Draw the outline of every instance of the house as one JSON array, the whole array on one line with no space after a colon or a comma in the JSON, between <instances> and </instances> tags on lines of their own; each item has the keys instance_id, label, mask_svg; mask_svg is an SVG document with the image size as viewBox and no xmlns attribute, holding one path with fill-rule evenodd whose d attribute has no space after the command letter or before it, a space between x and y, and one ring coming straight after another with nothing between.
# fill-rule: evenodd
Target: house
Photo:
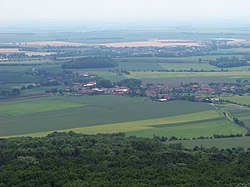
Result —
<instances>
[{"instance_id":1,"label":"house","mask_svg":"<svg viewBox=\"0 0 250 187\"><path fill-rule=\"evenodd\" d=\"M213 102L220 102L220 98L210 98L210 101Z\"/></svg>"},{"instance_id":2,"label":"house","mask_svg":"<svg viewBox=\"0 0 250 187\"><path fill-rule=\"evenodd\" d=\"M86 84L85 83L84 87L91 87L96 86L97 83L95 82L90 82Z\"/></svg>"},{"instance_id":3,"label":"house","mask_svg":"<svg viewBox=\"0 0 250 187\"><path fill-rule=\"evenodd\" d=\"M129 89L125 87L121 87L119 88L115 90L114 89L115 94L123 94L128 92L129 90Z\"/></svg>"}]
</instances>

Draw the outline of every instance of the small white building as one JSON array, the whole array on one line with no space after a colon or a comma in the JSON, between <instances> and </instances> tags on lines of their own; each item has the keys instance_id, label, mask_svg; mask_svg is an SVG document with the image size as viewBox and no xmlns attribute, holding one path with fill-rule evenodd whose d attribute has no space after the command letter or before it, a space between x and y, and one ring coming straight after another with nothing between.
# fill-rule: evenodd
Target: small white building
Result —
<instances>
[{"instance_id":1,"label":"small white building","mask_svg":"<svg viewBox=\"0 0 250 187\"><path fill-rule=\"evenodd\" d=\"M159 102L167 102L168 100L164 98L162 99L158 99Z\"/></svg>"}]
</instances>

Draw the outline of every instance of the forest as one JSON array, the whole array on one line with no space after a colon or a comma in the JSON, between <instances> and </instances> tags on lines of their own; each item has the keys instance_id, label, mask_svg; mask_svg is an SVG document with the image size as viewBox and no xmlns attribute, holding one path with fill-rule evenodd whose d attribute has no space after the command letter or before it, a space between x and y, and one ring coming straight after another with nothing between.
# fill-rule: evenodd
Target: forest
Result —
<instances>
[{"instance_id":1,"label":"forest","mask_svg":"<svg viewBox=\"0 0 250 187\"><path fill-rule=\"evenodd\" d=\"M110 58L92 57L83 57L85 58L80 58L71 60L70 62L65 62L67 63L62 64L62 68L65 69L73 69L90 68L103 68L116 67L119 65L113 61L114 60Z\"/></svg>"},{"instance_id":2,"label":"forest","mask_svg":"<svg viewBox=\"0 0 250 187\"><path fill-rule=\"evenodd\" d=\"M220 68L229 68L234 67L247 66L249 65L247 60L243 59L241 59L234 57L229 58L227 57L220 57L213 61L210 61L209 64Z\"/></svg>"},{"instance_id":3,"label":"forest","mask_svg":"<svg viewBox=\"0 0 250 187\"><path fill-rule=\"evenodd\" d=\"M187 149L179 143L167 145L161 142L159 137L155 137L151 139L142 138L138 138L134 136L126 137L123 133L111 134L84 135L72 132L62 133L55 132L45 137L41 138L22 137L5 139L0 139L0 186L66 186L148 186L219 186L236 186L240 183L250 183L250 150L244 150L243 148L225 149L219 149L214 147L207 149L197 146L192 149Z\"/></svg>"}]
</instances>

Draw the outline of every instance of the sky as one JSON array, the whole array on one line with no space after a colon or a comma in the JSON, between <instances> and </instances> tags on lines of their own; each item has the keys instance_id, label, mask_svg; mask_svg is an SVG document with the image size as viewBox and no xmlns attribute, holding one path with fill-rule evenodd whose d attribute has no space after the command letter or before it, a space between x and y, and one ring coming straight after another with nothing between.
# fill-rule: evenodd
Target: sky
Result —
<instances>
[{"instance_id":1,"label":"sky","mask_svg":"<svg viewBox=\"0 0 250 187\"><path fill-rule=\"evenodd\" d=\"M113 21L154 20L164 20L168 21L179 20L187 20L230 19L241 19L250 20L250 0L0 0L0 20L14 21L17 20L77 20Z\"/></svg>"}]
</instances>

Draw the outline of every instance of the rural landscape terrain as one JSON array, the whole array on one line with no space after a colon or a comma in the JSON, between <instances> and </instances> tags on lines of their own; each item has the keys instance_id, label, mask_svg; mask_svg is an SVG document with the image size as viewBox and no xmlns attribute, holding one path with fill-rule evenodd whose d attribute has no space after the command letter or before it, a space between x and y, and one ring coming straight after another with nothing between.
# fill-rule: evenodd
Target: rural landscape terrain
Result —
<instances>
[{"instance_id":1,"label":"rural landscape terrain","mask_svg":"<svg viewBox=\"0 0 250 187\"><path fill-rule=\"evenodd\" d=\"M250 38L249 11L250 3L246 0L125 0L94 0L90 1L46 0L0 0L0 187L143 187L250 187Z\"/></svg>"},{"instance_id":2,"label":"rural landscape terrain","mask_svg":"<svg viewBox=\"0 0 250 187\"><path fill-rule=\"evenodd\" d=\"M13 34L9 35L5 33L0 34L1 47L0 52L1 79L0 106L1 130L0 137L30 136L37 137L45 136L55 131L67 132L72 131L87 134L110 133L124 133L128 136L135 136L151 138L158 137L164 142L181 142L189 147L199 146L229 148L233 146L249 148L250 112L250 35L246 33L199 33L179 31L165 31L156 32L144 31L94 32L74 34L78 37L73 38L73 33L62 33L58 36L53 33Z\"/></svg>"}]
</instances>

